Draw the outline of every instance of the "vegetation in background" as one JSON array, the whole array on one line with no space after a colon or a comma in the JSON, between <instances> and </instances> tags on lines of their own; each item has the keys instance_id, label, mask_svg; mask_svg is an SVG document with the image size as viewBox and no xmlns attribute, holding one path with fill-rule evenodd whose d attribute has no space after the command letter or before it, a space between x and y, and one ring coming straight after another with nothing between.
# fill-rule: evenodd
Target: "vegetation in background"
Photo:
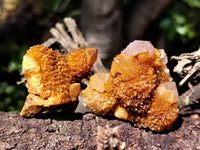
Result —
<instances>
[{"instance_id":1,"label":"vegetation in background","mask_svg":"<svg viewBox=\"0 0 200 150\"><path fill-rule=\"evenodd\" d=\"M22 59L24 55L31 45L42 43L43 36L47 33L50 27L54 26L56 22L57 22L66 16L72 17L78 19L80 12L80 0L54 0L56 1L49 0L44 1L33 1L31 2L36 3L37 7L37 12L31 11L30 9L29 13L38 13L36 16L37 20L35 22L35 18L32 18L33 22L27 24L27 27L31 28L31 29L21 28L23 29L17 28L16 30L24 30L20 33L13 33L16 29L10 28L14 31L7 30L5 34L0 25L0 36L1 34L0 41L0 72L1 76L0 81L0 111L15 111L19 112L23 105L27 95L28 94L27 89L24 84L17 85L17 82L20 81L23 76L22 73ZM16 8L22 4L26 3L28 0L17 0L9 1L3 0L4 6L12 6L12 8ZM7 9L0 9L1 10L5 10L4 13L8 16L8 11L6 12ZM9 14L13 14L16 12L11 12L9 8ZM36 22L36 26L33 30L34 24ZM34 16L34 14L27 14L31 16ZM22 25L24 25L23 20L18 21L22 21ZM44 28L45 26L46 30L40 30ZM5 26L9 26L12 22ZM39 31L39 34L35 34L35 33Z\"/></svg>"},{"instance_id":2,"label":"vegetation in background","mask_svg":"<svg viewBox=\"0 0 200 150\"><path fill-rule=\"evenodd\" d=\"M178 0L176 1L172 1L171 5L168 8L163 14L164 14L161 19L159 24L160 24L161 29L162 29L166 32L167 38L171 41L175 40L177 38L181 40L184 44L191 42L191 40L198 39L200 39L200 30L199 26L200 22L200 17L198 16L200 11L200 0Z\"/></svg>"},{"instance_id":3,"label":"vegetation in background","mask_svg":"<svg viewBox=\"0 0 200 150\"><path fill-rule=\"evenodd\" d=\"M39 12L34 21L39 25L43 27L42 29L46 29L46 31L36 29L37 28L32 29L33 33L29 33L24 27L24 31L27 34L21 33L23 34L17 34L16 39L7 37L1 35L1 26L0 29L0 64L0 72L1 76L0 81L0 111L20 111L22 107L26 97L27 93L27 89L23 84L19 85L16 84L16 82L21 80L21 68L22 58L26 51L31 45L36 44L43 43L42 38L48 31L50 27L54 26L56 22L60 21L67 16L72 17L79 21L79 16L81 12L81 0L46 0L44 1L34 0L31 2L40 3L38 8ZM177 41L183 45L187 45L192 46L196 41L199 45L200 37L200 27L199 29L200 19L199 15L200 7L200 0L177 0L172 2L168 8L162 14L158 21L160 29L164 31L169 41L168 45L178 42ZM122 5L128 5L132 0L122 0ZM18 5L22 5L19 3L24 3L28 0L16 0ZM35 35L32 34L39 31L39 34ZM32 21L28 26L33 25ZM31 38L26 35L32 36ZM4 0L0 0L1 3ZM0 9L0 11L4 9ZM3 36L3 40L1 39Z\"/></svg>"},{"instance_id":4,"label":"vegetation in background","mask_svg":"<svg viewBox=\"0 0 200 150\"><path fill-rule=\"evenodd\" d=\"M10 60L5 63L5 64L0 66L0 72L1 76L0 83L0 111L18 111L22 108L24 101L25 98L27 94L27 91L24 85L23 84L19 85L17 85L17 81L20 81L21 77L20 73L21 75L22 66L21 64L23 55L24 55L27 49L27 46L23 46L19 47L13 43L6 48L8 48L7 53L9 53L9 57L5 58Z\"/></svg>"}]
</instances>

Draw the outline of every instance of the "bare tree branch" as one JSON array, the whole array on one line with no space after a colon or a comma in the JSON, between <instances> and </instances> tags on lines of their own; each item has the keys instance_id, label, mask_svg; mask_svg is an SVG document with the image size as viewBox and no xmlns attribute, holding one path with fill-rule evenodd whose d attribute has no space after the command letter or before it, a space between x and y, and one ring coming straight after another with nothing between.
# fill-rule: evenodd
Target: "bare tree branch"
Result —
<instances>
[{"instance_id":1,"label":"bare tree branch","mask_svg":"<svg viewBox=\"0 0 200 150\"><path fill-rule=\"evenodd\" d=\"M191 53L184 53L179 56L172 56L171 59L173 59L178 60L178 64L175 66L173 71L179 74L183 79L180 81L179 86L181 86L186 83L189 79L193 77L193 75L197 73L197 75L195 75L200 77L200 49L196 51Z\"/></svg>"},{"instance_id":2,"label":"bare tree branch","mask_svg":"<svg viewBox=\"0 0 200 150\"><path fill-rule=\"evenodd\" d=\"M187 106L194 104L199 103L200 97L200 91L199 93L200 89L200 82L199 84L195 86L191 89L187 91L178 98L180 98L179 107L181 109L182 109Z\"/></svg>"}]
</instances>

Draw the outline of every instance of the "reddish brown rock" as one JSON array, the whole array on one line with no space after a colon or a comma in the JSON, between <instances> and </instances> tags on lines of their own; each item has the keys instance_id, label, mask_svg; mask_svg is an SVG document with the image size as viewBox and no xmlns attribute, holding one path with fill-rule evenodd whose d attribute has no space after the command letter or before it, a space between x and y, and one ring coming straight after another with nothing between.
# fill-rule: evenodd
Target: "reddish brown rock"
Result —
<instances>
[{"instance_id":1,"label":"reddish brown rock","mask_svg":"<svg viewBox=\"0 0 200 150\"><path fill-rule=\"evenodd\" d=\"M62 113L51 115L48 114L37 116L37 118L29 118L29 119L21 117L18 113L14 112L0 112L0 150L11 149L18 149L22 150L31 149L64 149L71 150L69 149L86 150L97 150L97 139L98 131L105 135L104 137L108 137L103 128L107 126L111 128L117 128L117 137L114 131L114 138L117 138L117 140L125 143L125 150L137 150L146 149L150 150L154 149L159 150L173 150L177 149L186 150L191 149L193 150L200 149L200 118L194 118L189 115L200 113L199 106L196 110L189 108L181 111L178 120L174 124L174 128L168 132L157 133L144 129L140 129L129 123L121 120L116 119L112 117L103 117L90 113L84 114L62 114ZM100 125L101 128L103 130L98 130ZM113 135L111 131L111 136ZM110 139L106 139L107 141Z\"/></svg>"}]
</instances>

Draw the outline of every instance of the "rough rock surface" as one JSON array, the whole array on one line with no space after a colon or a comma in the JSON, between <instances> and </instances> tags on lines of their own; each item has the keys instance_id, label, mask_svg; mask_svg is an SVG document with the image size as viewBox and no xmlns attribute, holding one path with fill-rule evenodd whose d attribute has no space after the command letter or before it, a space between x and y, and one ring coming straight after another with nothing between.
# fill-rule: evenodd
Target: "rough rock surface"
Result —
<instances>
[{"instance_id":1,"label":"rough rock surface","mask_svg":"<svg viewBox=\"0 0 200 150\"><path fill-rule=\"evenodd\" d=\"M115 118L106 116L102 117L96 115L91 113L83 114L56 114L49 116L48 114L44 115L37 116L34 118L29 118L29 119L21 117L18 113L12 112L0 112L0 150L9 149L69 149L73 150L78 149L92 150L97 148L96 142L97 128L99 126L104 126L109 125L110 127L114 127L119 126L119 140L126 143L125 149L155 149L153 150L160 149L182 149L200 149L200 112L199 108L196 109L186 108L182 112L181 110L179 117L175 123L174 122L174 127L171 131L167 131L162 133L153 132L149 130L141 129L134 127L131 123L119 120Z\"/></svg>"}]
</instances>

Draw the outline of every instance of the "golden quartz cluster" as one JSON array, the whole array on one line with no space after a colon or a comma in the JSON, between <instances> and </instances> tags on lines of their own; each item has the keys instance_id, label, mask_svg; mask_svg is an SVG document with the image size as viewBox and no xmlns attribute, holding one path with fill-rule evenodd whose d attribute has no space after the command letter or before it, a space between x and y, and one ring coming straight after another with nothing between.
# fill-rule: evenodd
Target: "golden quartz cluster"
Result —
<instances>
[{"instance_id":1,"label":"golden quartz cluster","mask_svg":"<svg viewBox=\"0 0 200 150\"><path fill-rule=\"evenodd\" d=\"M28 91L29 93L27 97L23 108L21 112L21 116L27 117L38 113L47 110L52 110L53 107L61 105L66 105L71 103L76 102L81 89L79 81L81 81L83 77L85 77L88 73L96 60L97 54L97 49L78 49L73 52L68 54L64 57L59 53L43 46L44 45L38 45L30 48L27 53L23 58L23 72L28 83Z\"/></svg>"},{"instance_id":2,"label":"golden quartz cluster","mask_svg":"<svg viewBox=\"0 0 200 150\"><path fill-rule=\"evenodd\" d=\"M91 77L88 87L81 92L81 96L83 99L83 105L91 110L95 113L101 115L114 115L115 117L133 122L135 126L149 128L155 131L162 131L166 129L171 129L173 123L178 116L179 109L178 108L179 98L176 85L171 78L166 64L168 60L164 50L154 48L150 42L146 41L135 41L131 43L118 55L113 60L110 72L101 71L95 74ZM45 110L49 110L53 107L61 105L66 105L77 101L77 98L80 93L80 85L79 81L87 75L96 59L97 55L97 49L86 49L76 50L63 57L58 53L42 45L38 45L30 48L23 59L23 71L28 83L28 87L29 95L28 95L24 106L20 114L25 117L41 112Z\"/></svg>"},{"instance_id":3,"label":"golden quartz cluster","mask_svg":"<svg viewBox=\"0 0 200 150\"><path fill-rule=\"evenodd\" d=\"M178 116L179 109L178 108L179 97L175 83L170 80L172 80L170 76L169 71L166 65L167 59L165 52L161 49L155 49L151 43L147 41L134 41L127 46L121 53L115 57L112 63L110 72L100 72L91 77L89 85L86 89L82 91L81 95L83 98L83 104L88 108L98 114L104 115L105 114L113 114L118 118L131 121L138 127L150 128L151 130L158 131L162 131L166 129L170 129L173 123Z\"/></svg>"}]
</instances>

